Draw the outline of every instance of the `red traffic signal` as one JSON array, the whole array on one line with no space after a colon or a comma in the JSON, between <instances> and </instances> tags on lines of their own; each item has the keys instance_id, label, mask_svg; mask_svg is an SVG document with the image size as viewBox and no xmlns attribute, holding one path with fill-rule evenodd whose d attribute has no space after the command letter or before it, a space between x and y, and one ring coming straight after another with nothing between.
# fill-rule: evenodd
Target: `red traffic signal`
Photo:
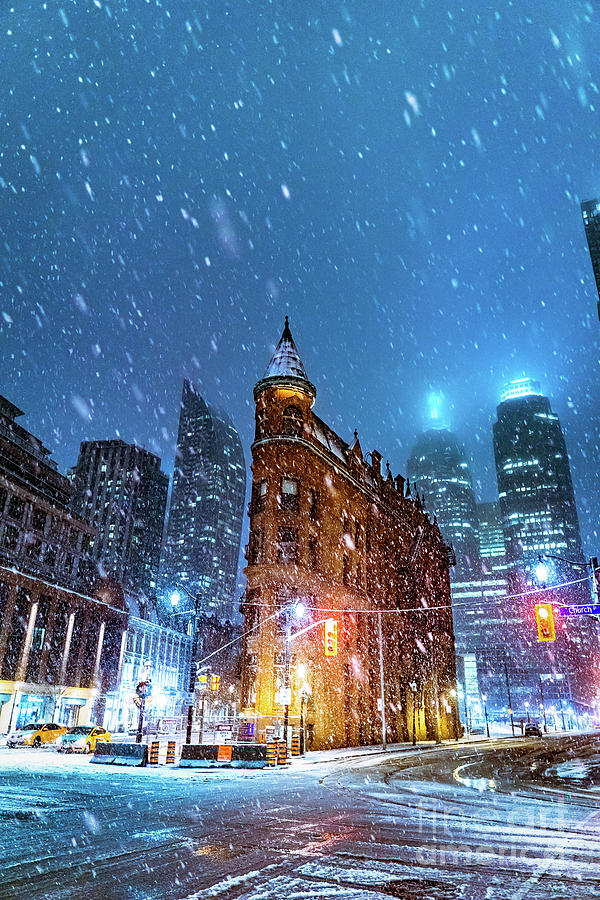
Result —
<instances>
[{"instance_id":1,"label":"red traffic signal","mask_svg":"<svg viewBox=\"0 0 600 900\"><path fill-rule=\"evenodd\" d=\"M211 691L218 691L220 682L220 675L216 674L211 674L210 687Z\"/></svg>"},{"instance_id":2,"label":"red traffic signal","mask_svg":"<svg viewBox=\"0 0 600 900\"><path fill-rule=\"evenodd\" d=\"M555 641L556 637L554 620L553 607L551 603L535 604L535 614L538 633L538 639L540 642L547 641Z\"/></svg>"}]
</instances>

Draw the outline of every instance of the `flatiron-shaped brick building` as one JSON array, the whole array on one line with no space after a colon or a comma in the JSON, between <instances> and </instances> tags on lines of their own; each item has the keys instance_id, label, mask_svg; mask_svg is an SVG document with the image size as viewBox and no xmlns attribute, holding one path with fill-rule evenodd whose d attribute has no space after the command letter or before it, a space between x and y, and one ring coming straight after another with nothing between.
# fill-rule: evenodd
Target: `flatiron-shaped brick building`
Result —
<instances>
[{"instance_id":1,"label":"flatiron-shaped brick building","mask_svg":"<svg viewBox=\"0 0 600 900\"><path fill-rule=\"evenodd\" d=\"M436 523L429 519L417 497L411 497L403 478L381 473L381 455L375 451L365 460L357 435L348 445L312 411L317 391L307 376L287 323L264 377L255 385L256 433L252 447L253 475L245 604L246 635L243 659L243 700L245 717L253 721L260 740L281 731L287 718L292 727L306 726L309 747L320 748L373 743L382 740L380 645L381 651L388 741L454 736L460 728L456 703L454 642L450 601L449 554ZM331 619L337 628L337 648L331 640Z\"/></svg>"}]
</instances>

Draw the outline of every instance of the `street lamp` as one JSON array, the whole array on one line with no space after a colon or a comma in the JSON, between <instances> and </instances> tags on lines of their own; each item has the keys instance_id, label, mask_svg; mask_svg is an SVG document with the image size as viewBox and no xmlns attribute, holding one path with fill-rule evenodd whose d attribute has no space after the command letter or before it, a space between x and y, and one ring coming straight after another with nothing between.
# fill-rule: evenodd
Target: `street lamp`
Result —
<instances>
[{"instance_id":1,"label":"street lamp","mask_svg":"<svg viewBox=\"0 0 600 900\"><path fill-rule=\"evenodd\" d=\"M530 721L530 716L529 711L530 703L526 700L524 704L526 710L527 722L529 725Z\"/></svg>"},{"instance_id":2,"label":"street lamp","mask_svg":"<svg viewBox=\"0 0 600 900\"><path fill-rule=\"evenodd\" d=\"M413 699L412 704L413 710L413 727L412 742L413 746L416 746L416 696L418 688L416 681L412 681L409 685L410 691L411 689Z\"/></svg>"},{"instance_id":3,"label":"street lamp","mask_svg":"<svg viewBox=\"0 0 600 900\"><path fill-rule=\"evenodd\" d=\"M484 712L486 727L487 737L490 738L490 733L488 717L487 706L487 694L483 693L482 692L481 696L484 706Z\"/></svg>"},{"instance_id":4,"label":"street lamp","mask_svg":"<svg viewBox=\"0 0 600 900\"><path fill-rule=\"evenodd\" d=\"M186 743L191 744L192 736L193 717L195 705L196 679L197 672L195 668L194 660L192 657L189 688L189 692L192 696L192 703L188 705L186 733ZM170 600L174 615L185 614L188 610L183 611L183 613L174 613L175 609L180 603L182 598L178 588L182 589L194 603L193 619L195 624L198 614L198 606L200 598L196 595L192 594L186 586L181 584L170 593ZM202 731L199 738L202 742ZM194 637L194 648L196 644L196 640ZM202 716L204 712L204 708L202 708ZM202 720L201 728L204 726Z\"/></svg>"}]
</instances>

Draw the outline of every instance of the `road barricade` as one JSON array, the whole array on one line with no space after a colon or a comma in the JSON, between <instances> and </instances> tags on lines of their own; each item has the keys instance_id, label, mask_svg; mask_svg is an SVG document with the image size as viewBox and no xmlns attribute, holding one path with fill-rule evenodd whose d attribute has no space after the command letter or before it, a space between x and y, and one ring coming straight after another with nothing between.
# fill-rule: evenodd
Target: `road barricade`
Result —
<instances>
[{"instance_id":1,"label":"road barricade","mask_svg":"<svg viewBox=\"0 0 600 900\"><path fill-rule=\"evenodd\" d=\"M150 746L148 760L149 765L158 765L159 763L160 741L152 741Z\"/></svg>"},{"instance_id":2,"label":"road barricade","mask_svg":"<svg viewBox=\"0 0 600 900\"><path fill-rule=\"evenodd\" d=\"M142 767L146 766L148 762L148 748L146 744L134 743L97 742L94 755L90 759L91 763L120 765Z\"/></svg>"},{"instance_id":3,"label":"road barricade","mask_svg":"<svg viewBox=\"0 0 600 900\"><path fill-rule=\"evenodd\" d=\"M169 765L175 765L176 741L169 741L167 745L166 764Z\"/></svg>"},{"instance_id":4,"label":"road barricade","mask_svg":"<svg viewBox=\"0 0 600 900\"><path fill-rule=\"evenodd\" d=\"M281 739L277 744L277 761L278 765L286 765L289 761L287 757L288 752L287 743Z\"/></svg>"},{"instance_id":5,"label":"road barricade","mask_svg":"<svg viewBox=\"0 0 600 900\"><path fill-rule=\"evenodd\" d=\"M300 756L300 734L293 734L291 740L291 753L292 757L296 757Z\"/></svg>"},{"instance_id":6,"label":"road barricade","mask_svg":"<svg viewBox=\"0 0 600 900\"><path fill-rule=\"evenodd\" d=\"M197 767L204 768L224 767L229 768L263 768L268 765L267 756L267 746L263 744L248 744L228 745L206 744L183 744L178 767L189 768Z\"/></svg>"},{"instance_id":7,"label":"road barricade","mask_svg":"<svg viewBox=\"0 0 600 900\"><path fill-rule=\"evenodd\" d=\"M275 743L268 743L266 746L266 765L269 767L275 767L277 764L277 747Z\"/></svg>"}]
</instances>

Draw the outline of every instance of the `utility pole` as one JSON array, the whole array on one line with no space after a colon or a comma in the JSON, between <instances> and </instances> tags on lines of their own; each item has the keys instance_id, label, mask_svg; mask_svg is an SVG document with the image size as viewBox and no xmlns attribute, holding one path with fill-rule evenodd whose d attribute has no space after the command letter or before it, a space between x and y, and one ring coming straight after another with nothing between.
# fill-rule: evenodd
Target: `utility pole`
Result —
<instances>
[{"instance_id":1,"label":"utility pole","mask_svg":"<svg viewBox=\"0 0 600 900\"><path fill-rule=\"evenodd\" d=\"M285 616L285 656L284 679L284 739L288 750L291 746L291 742L288 735L289 729L289 708L291 700L291 624L290 611L286 611Z\"/></svg>"},{"instance_id":2,"label":"utility pole","mask_svg":"<svg viewBox=\"0 0 600 900\"><path fill-rule=\"evenodd\" d=\"M508 700L508 707L510 715L512 735L515 736L514 722L510 689L510 684L509 680L508 667L506 659L504 661L504 666L506 683Z\"/></svg>"},{"instance_id":3,"label":"utility pole","mask_svg":"<svg viewBox=\"0 0 600 900\"><path fill-rule=\"evenodd\" d=\"M382 719L382 749L386 751L387 745L387 733L385 703L385 693L384 670L383 651L382 628L382 613L378 612L378 632L379 654L380 680L381 713Z\"/></svg>"}]
</instances>

